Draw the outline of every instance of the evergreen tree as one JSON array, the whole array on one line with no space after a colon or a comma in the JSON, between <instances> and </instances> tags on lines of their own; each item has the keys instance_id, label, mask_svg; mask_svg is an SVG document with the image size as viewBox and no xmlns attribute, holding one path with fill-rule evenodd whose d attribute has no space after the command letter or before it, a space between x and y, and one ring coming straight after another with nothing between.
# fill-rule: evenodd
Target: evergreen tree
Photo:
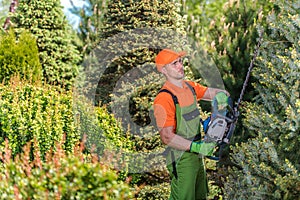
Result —
<instances>
[{"instance_id":1,"label":"evergreen tree","mask_svg":"<svg viewBox=\"0 0 300 200\"><path fill-rule=\"evenodd\" d=\"M258 99L260 106L254 108L252 113L247 117L247 121L253 130L259 130L271 139L276 144L276 148L280 157L290 159L293 164L299 169L299 163L300 157L299 144L300 138L299 134L300 129L299 124L300 120L299 109L299 95L300 87L299 83L300 71L299 57L300 53L299 36L299 31L300 27L298 22L300 13L298 7L290 1L283 3L278 3L280 13L273 12L269 17L267 33L260 59L258 60L259 67L256 68L254 76L260 81L254 85L259 93Z\"/></svg>"},{"instance_id":2,"label":"evergreen tree","mask_svg":"<svg viewBox=\"0 0 300 200\"><path fill-rule=\"evenodd\" d=\"M263 137L261 133L257 138L251 139L247 142L235 147L233 150L234 151L233 158L236 163L242 167L240 168L233 167L229 170L230 174L224 184L224 195L225 199L239 200L242 199L255 199L290 200L299 199L300 191L299 187L300 185L300 176L299 172L289 160L282 160L277 153L275 144L267 137Z\"/></svg>"},{"instance_id":3,"label":"evergreen tree","mask_svg":"<svg viewBox=\"0 0 300 200\"><path fill-rule=\"evenodd\" d=\"M46 81L51 84L60 85L66 88L70 88L74 81L74 79L78 73L78 64L80 60L79 52L75 49L77 48L72 44L72 37L71 29L67 22L62 10L60 0L20 0L17 10L12 19L14 29L19 32L25 29L30 31L37 39L37 43L39 51L39 55L43 70L43 75Z\"/></svg>"},{"instance_id":4,"label":"evergreen tree","mask_svg":"<svg viewBox=\"0 0 300 200\"><path fill-rule=\"evenodd\" d=\"M38 50L35 38L29 32L24 32L20 34L19 38L17 39L12 29L7 33L2 33L0 36L0 82L4 82L7 83L11 77L15 76L19 76L23 80L25 79L31 81L36 81L41 79L42 75L42 70L38 54Z\"/></svg>"},{"instance_id":5,"label":"evergreen tree","mask_svg":"<svg viewBox=\"0 0 300 200\"><path fill-rule=\"evenodd\" d=\"M299 83L300 71L299 56L300 58L299 32L300 28L299 23L299 5L291 1L276 1L276 5L274 10L268 17L268 25L263 42L260 56L257 61L257 66L254 74L258 81L253 87L260 93L257 97L257 103L248 103L245 116L245 123L253 135L257 135L257 137L246 143L236 146L234 149L233 159L242 169L233 168L231 172L228 180L225 184L225 190L229 199L253 198L258 199L298 199L300 195L299 164L300 156L300 138L299 134L300 130L300 110L299 95L300 87Z\"/></svg>"},{"instance_id":6,"label":"evergreen tree","mask_svg":"<svg viewBox=\"0 0 300 200\"><path fill-rule=\"evenodd\" d=\"M187 48L187 45L183 45L185 41L182 37L185 35L183 19L179 13L179 7L171 1L154 1L145 0L141 1L111 1L107 2L107 11L104 15L103 27L101 30L100 35L101 39L108 42L106 46L102 45L101 49L96 49L102 52L97 52L97 55L110 56L109 63L102 63L105 70L99 82L99 99L102 103L106 103L110 102L110 97L109 95L113 90L117 81L128 71L142 65L153 63L155 54L162 48L176 48L178 49ZM149 69L155 70L155 66L149 67ZM98 58L98 60L102 60L102 57ZM161 32L158 30L163 29Z\"/></svg>"},{"instance_id":7,"label":"evergreen tree","mask_svg":"<svg viewBox=\"0 0 300 200\"><path fill-rule=\"evenodd\" d=\"M199 45L203 46L204 49L207 49L209 45L208 42L210 43L212 39L212 38L209 34L209 26L211 22L215 19L220 19L223 15L223 7L227 0L201 0L203 1L195 0L186 0L184 5L183 3L183 13L187 14L187 22L186 26L188 35L193 38L195 42L199 43Z\"/></svg>"},{"instance_id":8,"label":"evergreen tree","mask_svg":"<svg viewBox=\"0 0 300 200\"><path fill-rule=\"evenodd\" d=\"M262 26L266 26L266 20L264 16L271 10L271 3L266 1L229 0L222 5L223 11L222 15L218 14L218 18L214 18L210 21L208 33L210 37L208 41L208 51L221 74L226 90L230 92L231 97L235 103L240 96L240 94L254 51L259 36L256 27L259 22ZM240 119L235 130L235 137L232 138L232 143L245 140L252 135L244 133L247 132L242 120L243 116L240 116ZM243 102L252 100L255 90L250 86L253 81L253 76L250 76L245 93L243 97ZM228 155L229 148L224 148L223 155L222 164L231 164ZM244 112L242 105L240 107L241 112Z\"/></svg>"},{"instance_id":9,"label":"evergreen tree","mask_svg":"<svg viewBox=\"0 0 300 200\"><path fill-rule=\"evenodd\" d=\"M257 40L258 34L256 30L256 24L259 23L264 26L265 24L265 20L264 16L268 13L271 8L271 3L264 1L249 1L245 0L237 1L228 0L223 6L223 15L210 21L209 30L209 35L212 39L209 41L209 51L211 54L215 63L219 69L223 79L226 89L231 93L231 97L235 100L237 100L239 96L249 65ZM249 87L243 100L251 100L253 93L251 88ZM251 78L250 82L252 82Z\"/></svg>"}]
</instances>

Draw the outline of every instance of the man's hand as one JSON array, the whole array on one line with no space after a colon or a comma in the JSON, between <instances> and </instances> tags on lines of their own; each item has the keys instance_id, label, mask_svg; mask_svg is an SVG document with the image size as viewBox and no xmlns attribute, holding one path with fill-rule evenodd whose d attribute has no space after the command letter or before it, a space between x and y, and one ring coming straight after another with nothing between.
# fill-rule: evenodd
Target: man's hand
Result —
<instances>
[{"instance_id":1,"label":"man's hand","mask_svg":"<svg viewBox=\"0 0 300 200\"><path fill-rule=\"evenodd\" d=\"M199 153L205 156L211 156L213 153L213 151L216 145L217 144L213 142L209 143L206 143L202 141L200 142L192 142L190 146L190 152L197 153Z\"/></svg>"},{"instance_id":2,"label":"man's hand","mask_svg":"<svg viewBox=\"0 0 300 200\"><path fill-rule=\"evenodd\" d=\"M218 110L221 110L227 107L228 105L228 99L229 97L223 92L218 92L215 97L216 102L217 100Z\"/></svg>"}]
</instances>

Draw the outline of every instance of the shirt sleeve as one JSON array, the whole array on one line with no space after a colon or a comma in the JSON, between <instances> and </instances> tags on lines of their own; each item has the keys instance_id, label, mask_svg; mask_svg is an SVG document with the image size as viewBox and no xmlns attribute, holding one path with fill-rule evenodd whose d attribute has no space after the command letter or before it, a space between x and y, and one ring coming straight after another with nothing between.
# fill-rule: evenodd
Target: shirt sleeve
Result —
<instances>
[{"instance_id":1,"label":"shirt sleeve","mask_svg":"<svg viewBox=\"0 0 300 200\"><path fill-rule=\"evenodd\" d=\"M171 95L165 92L162 92L158 94L154 101L154 106L153 104L154 110L154 114L158 128L168 127L171 126L175 127L176 125L176 120L175 122L176 114L174 102Z\"/></svg>"},{"instance_id":2,"label":"shirt sleeve","mask_svg":"<svg viewBox=\"0 0 300 200\"><path fill-rule=\"evenodd\" d=\"M204 95L207 89L207 87L195 82L189 81L187 82L194 88L196 93L197 99L198 100L202 99L202 98Z\"/></svg>"}]
</instances>

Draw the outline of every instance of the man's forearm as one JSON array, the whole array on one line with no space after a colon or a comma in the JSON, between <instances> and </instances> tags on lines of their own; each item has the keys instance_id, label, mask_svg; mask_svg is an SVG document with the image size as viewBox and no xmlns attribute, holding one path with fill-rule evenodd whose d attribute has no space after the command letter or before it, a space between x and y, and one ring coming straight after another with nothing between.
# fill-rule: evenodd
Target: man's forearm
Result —
<instances>
[{"instance_id":1,"label":"man's forearm","mask_svg":"<svg viewBox=\"0 0 300 200\"><path fill-rule=\"evenodd\" d=\"M175 134L172 140L170 140L170 141L167 145L176 149L186 151L190 149L191 141L188 140L182 137Z\"/></svg>"},{"instance_id":2,"label":"man's forearm","mask_svg":"<svg viewBox=\"0 0 300 200\"><path fill-rule=\"evenodd\" d=\"M191 141L188 140L178 135L173 132L173 127L165 127L167 128L162 128L160 131L161 139L163 143L171 147L179 150L183 150L185 151L190 149Z\"/></svg>"},{"instance_id":3,"label":"man's forearm","mask_svg":"<svg viewBox=\"0 0 300 200\"><path fill-rule=\"evenodd\" d=\"M207 89L203 97L201 98L204 100L212 100L218 92L224 92L227 96L231 95L225 90L216 88L207 88Z\"/></svg>"}]
</instances>

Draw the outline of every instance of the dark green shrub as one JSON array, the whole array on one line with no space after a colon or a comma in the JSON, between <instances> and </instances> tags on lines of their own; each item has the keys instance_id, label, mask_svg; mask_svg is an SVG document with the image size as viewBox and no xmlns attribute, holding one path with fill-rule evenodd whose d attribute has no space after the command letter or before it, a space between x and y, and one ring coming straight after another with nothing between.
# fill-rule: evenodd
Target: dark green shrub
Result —
<instances>
[{"instance_id":1,"label":"dark green shrub","mask_svg":"<svg viewBox=\"0 0 300 200\"><path fill-rule=\"evenodd\" d=\"M62 9L61 2L58 0L42 0L36 1L22 0L18 2L17 8L11 19L13 28L17 33L27 30L33 34L36 38L39 52L39 57L43 71L43 76L46 82L49 83L62 86L70 90L76 76L78 75L80 56L74 44L74 35L69 24L68 23Z\"/></svg>"},{"instance_id":2,"label":"dark green shrub","mask_svg":"<svg viewBox=\"0 0 300 200\"><path fill-rule=\"evenodd\" d=\"M132 199L132 193L129 187L126 183L118 182L116 173L98 161L96 156L88 156L82 153L83 145L77 146L70 154L63 150L63 143L59 141L56 145L56 152L47 152L45 162L41 162L37 149L34 150L34 160L30 161L29 154L31 143L27 144L24 149L24 153L20 154L14 160L10 156L11 151L8 147L8 142L6 142L5 153L1 153L2 164L0 170L1 174L0 179L0 198L9 200L20 199L108 199Z\"/></svg>"},{"instance_id":3,"label":"dark green shrub","mask_svg":"<svg viewBox=\"0 0 300 200\"><path fill-rule=\"evenodd\" d=\"M7 138L13 155L21 152L24 145L28 142L35 138L38 142L41 153L43 155L54 145L55 141L60 141L65 137L64 149L71 150L76 142L78 142L79 136L74 120L73 111L73 101L71 92L60 92L54 88L46 85L38 84L33 85L25 82L20 82L16 80L8 85L0 85L0 143L3 150L3 143L5 138Z\"/></svg>"},{"instance_id":4,"label":"dark green shrub","mask_svg":"<svg viewBox=\"0 0 300 200\"><path fill-rule=\"evenodd\" d=\"M41 65L39 61L38 50L35 38L31 34L27 32L22 32L18 39L12 30L7 33L2 33L0 36L0 82L9 82L10 77L18 75L20 78L35 81L41 78L42 70Z\"/></svg>"}]
</instances>

